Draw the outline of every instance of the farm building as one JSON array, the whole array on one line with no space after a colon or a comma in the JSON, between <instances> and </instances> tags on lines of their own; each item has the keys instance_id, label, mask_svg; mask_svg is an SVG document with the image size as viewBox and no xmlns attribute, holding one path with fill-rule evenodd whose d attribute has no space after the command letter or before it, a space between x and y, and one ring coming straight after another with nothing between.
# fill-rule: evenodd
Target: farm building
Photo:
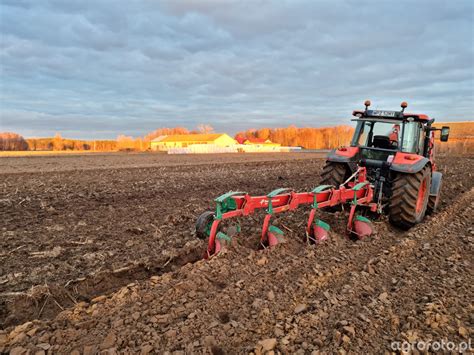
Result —
<instances>
[{"instance_id":1,"label":"farm building","mask_svg":"<svg viewBox=\"0 0 474 355\"><path fill-rule=\"evenodd\" d=\"M272 142L272 141L268 139L258 138L248 138L241 136L237 136L236 139L239 144L244 145L248 145L264 147L280 147L281 145L282 144Z\"/></svg>"},{"instance_id":2,"label":"farm building","mask_svg":"<svg viewBox=\"0 0 474 355\"><path fill-rule=\"evenodd\" d=\"M244 140L243 144L248 145L255 145L265 147L280 147L281 145L282 144L272 142L268 139L258 138L248 138Z\"/></svg>"},{"instance_id":3,"label":"farm building","mask_svg":"<svg viewBox=\"0 0 474 355\"><path fill-rule=\"evenodd\" d=\"M161 151L167 151L174 148L186 148L192 145L210 145L220 147L228 147L236 144L236 141L228 135L224 133L220 134L198 134L176 135L161 136L151 142L151 149Z\"/></svg>"}]
</instances>

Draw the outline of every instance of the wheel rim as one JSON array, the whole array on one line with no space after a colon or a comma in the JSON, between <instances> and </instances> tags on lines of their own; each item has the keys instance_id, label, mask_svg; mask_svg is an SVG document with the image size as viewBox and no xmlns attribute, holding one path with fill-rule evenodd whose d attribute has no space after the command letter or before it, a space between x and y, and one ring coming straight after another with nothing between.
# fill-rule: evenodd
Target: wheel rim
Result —
<instances>
[{"instance_id":1,"label":"wheel rim","mask_svg":"<svg viewBox=\"0 0 474 355\"><path fill-rule=\"evenodd\" d=\"M427 191L427 180L425 177L422 182L419 189L417 201L416 206L416 213L419 214L422 212L424 206L425 198Z\"/></svg>"},{"instance_id":2,"label":"wheel rim","mask_svg":"<svg viewBox=\"0 0 474 355\"><path fill-rule=\"evenodd\" d=\"M214 212L212 211L207 211L203 213L202 213L198 220L196 224L196 234L199 239L205 239L209 237L212 224L214 220Z\"/></svg>"}]
</instances>

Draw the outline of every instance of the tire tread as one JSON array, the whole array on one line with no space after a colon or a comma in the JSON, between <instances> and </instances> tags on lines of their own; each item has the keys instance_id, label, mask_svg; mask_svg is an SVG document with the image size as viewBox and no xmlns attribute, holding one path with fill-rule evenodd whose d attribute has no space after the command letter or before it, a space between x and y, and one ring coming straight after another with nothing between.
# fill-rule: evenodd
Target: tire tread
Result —
<instances>
[{"instance_id":1,"label":"tire tread","mask_svg":"<svg viewBox=\"0 0 474 355\"><path fill-rule=\"evenodd\" d=\"M429 198L427 200L422 212L417 216L416 211L416 207L419 189L423 180L427 177L428 179L427 193L429 194L431 170L429 166L425 166L422 170L414 174L399 173L395 178L392 185L392 195L389 206L389 219L392 224L406 230L423 220L425 214L428 208Z\"/></svg>"}]
</instances>

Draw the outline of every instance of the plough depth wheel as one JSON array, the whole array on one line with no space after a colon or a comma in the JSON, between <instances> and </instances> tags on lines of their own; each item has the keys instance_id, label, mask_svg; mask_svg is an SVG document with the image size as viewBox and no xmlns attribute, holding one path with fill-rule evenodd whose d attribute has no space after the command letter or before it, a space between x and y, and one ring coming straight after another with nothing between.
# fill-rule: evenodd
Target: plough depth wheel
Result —
<instances>
[{"instance_id":1,"label":"plough depth wheel","mask_svg":"<svg viewBox=\"0 0 474 355\"><path fill-rule=\"evenodd\" d=\"M213 211L204 211L198 218L196 222L196 235L199 239L203 239L204 240L210 236L211 227L214 220L214 216L215 212Z\"/></svg>"}]
</instances>

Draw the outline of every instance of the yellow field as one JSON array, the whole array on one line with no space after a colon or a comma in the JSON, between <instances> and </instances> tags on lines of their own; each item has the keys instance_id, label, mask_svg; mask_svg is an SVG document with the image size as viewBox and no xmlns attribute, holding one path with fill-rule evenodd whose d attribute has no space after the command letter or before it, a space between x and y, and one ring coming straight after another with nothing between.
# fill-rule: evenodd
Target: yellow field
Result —
<instances>
[{"instance_id":1,"label":"yellow field","mask_svg":"<svg viewBox=\"0 0 474 355\"><path fill-rule=\"evenodd\" d=\"M463 122L441 122L433 124L435 127L440 128L443 126L450 126L450 133L448 142L439 142L439 134L437 131L436 134L437 139L436 146L436 151L440 153L459 154L468 154L474 152L474 121L467 121Z\"/></svg>"},{"instance_id":2,"label":"yellow field","mask_svg":"<svg viewBox=\"0 0 474 355\"><path fill-rule=\"evenodd\" d=\"M474 139L474 121L466 121L462 122L437 122L432 126L439 128L443 126L450 126L450 138L462 139L467 138Z\"/></svg>"},{"instance_id":3,"label":"yellow field","mask_svg":"<svg viewBox=\"0 0 474 355\"><path fill-rule=\"evenodd\" d=\"M34 156L42 156L63 155L74 155L93 154L114 153L116 152L105 152L85 150L83 151L0 151L0 157L11 157Z\"/></svg>"}]
</instances>

